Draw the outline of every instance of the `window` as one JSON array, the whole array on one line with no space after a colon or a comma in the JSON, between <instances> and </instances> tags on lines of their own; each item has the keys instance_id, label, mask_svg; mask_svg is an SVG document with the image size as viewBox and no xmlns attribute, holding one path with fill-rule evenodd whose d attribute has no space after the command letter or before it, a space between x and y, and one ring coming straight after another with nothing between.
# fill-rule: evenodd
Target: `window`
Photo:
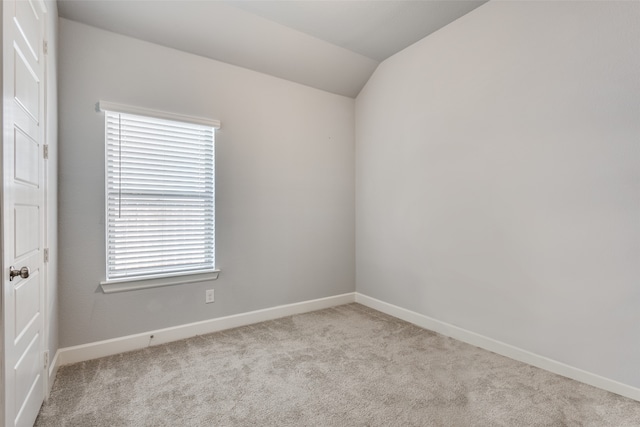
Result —
<instances>
[{"instance_id":1,"label":"window","mask_svg":"<svg viewBox=\"0 0 640 427\"><path fill-rule=\"evenodd\" d=\"M131 111L149 113L149 111L101 103L100 108L105 111L106 171L106 284L120 282L215 272L215 207L214 140L215 129L220 126L217 122L185 117L156 112L150 115L132 114ZM177 283L166 281L156 285ZM174 116L184 120L173 120Z\"/></svg>"}]
</instances>

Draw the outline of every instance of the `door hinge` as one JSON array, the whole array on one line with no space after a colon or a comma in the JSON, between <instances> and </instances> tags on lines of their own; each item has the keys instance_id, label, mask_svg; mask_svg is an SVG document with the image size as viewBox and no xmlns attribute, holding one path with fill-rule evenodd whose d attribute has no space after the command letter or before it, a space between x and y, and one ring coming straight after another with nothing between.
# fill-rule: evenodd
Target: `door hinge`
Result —
<instances>
[{"instance_id":1,"label":"door hinge","mask_svg":"<svg viewBox=\"0 0 640 427\"><path fill-rule=\"evenodd\" d=\"M43 52L46 56L48 53L48 42L45 40L43 40Z\"/></svg>"},{"instance_id":2,"label":"door hinge","mask_svg":"<svg viewBox=\"0 0 640 427\"><path fill-rule=\"evenodd\" d=\"M44 261L45 263L49 262L49 248L45 248L43 251L44 257Z\"/></svg>"},{"instance_id":3,"label":"door hinge","mask_svg":"<svg viewBox=\"0 0 640 427\"><path fill-rule=\"evenodd\" d=\"M49 352L50 351L46 350L44 352L44 368L47 369L48 369L49 361Z\"/></svg>"},{"instance_id":4,"label":"door hinge","mask_svg":"<svg viewBox=\"0 0 640 427\"><path fill-rule=\"evenodd\" d=\"M45 160L49 159L49 146L48 144L44 144L43 147L43 157Z\"/></svg>"}]
</instances>

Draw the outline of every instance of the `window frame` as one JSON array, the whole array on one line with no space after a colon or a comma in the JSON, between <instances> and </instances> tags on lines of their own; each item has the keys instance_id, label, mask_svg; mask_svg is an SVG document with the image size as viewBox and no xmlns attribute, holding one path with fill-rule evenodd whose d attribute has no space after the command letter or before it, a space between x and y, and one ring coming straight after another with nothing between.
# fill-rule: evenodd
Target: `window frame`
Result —
<instances>
[{"instance_id":1,"label":"window frame","mask_svg":"<svg viewBox=\"0 0 640 427\"><path fill-rule=\"evenodd\" d=\"M104 257L105 269L105 279L99 282L104 293L109 293L127 291L150 288L215 280L218 278L220 270L215 265L213 270L185 272L174 272L115 278L107 280L108 258L108 220L107 216L108 204L107 197L108 193L107 160L105 156L105 171L104 175L105 183L105 204L104 208L105 216L104 230L105 234L105 253ZM103 101L99 101L96 105L96 112L108 112L129 114L198 125L209 126L213 128L215 148L215 133L220 127L220 122L216 120L161 111ZM107 145L106 128L103 141L106 150ZM214 168L214 186L215 184L215 166ZM215 216L215 202L214 204L214 218ZM106 126L106 117L103 122Z\"/></svg>"}]
</instances>

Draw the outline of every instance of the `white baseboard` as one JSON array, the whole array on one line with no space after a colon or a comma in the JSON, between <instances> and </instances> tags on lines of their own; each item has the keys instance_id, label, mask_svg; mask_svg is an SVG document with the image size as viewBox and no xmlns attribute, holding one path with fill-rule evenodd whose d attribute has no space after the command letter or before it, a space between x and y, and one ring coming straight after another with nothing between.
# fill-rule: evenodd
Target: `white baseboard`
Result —
<instances>
[{"instance_id":1,"label":"white baseboard","mask_svg":"<svg viewBox=\"0 0 640 427\"><path fill-rule=\"evenodd\" d=\"M577 368L438 320L376 299L360 293L349 293L340 295L265 309L163 329L87 344L59 349L50 364L49 373L49 387L52 386L59 366L75 363L161 344L241 326L355 302L424 328L458 340L537 367L635 400L640 401L640 389Z\"/></svg>"},{"instance_id":2,"label":"white baseboard","mask_svg":"<svg viewBox=\"0 0 640 427\"><path fill-rule=\"evenodd\" d=\"M594 386L635 400L640 401L640 389L635 387L612 380L545 357L467 330L412 311L393 305L356 292L355 297L356 302L376 310L424 328L492 352L505 356L574 380Z\"/></svg>"},{"instance_id":3,"label":"white baseboard","mask_svg":"<svg viewBox=\"0 0 640 427\"><path fill-rule=\"evenodd\" d=\"M59 349L55 357L57 371L58 361L60 366L98 358L144 348L153 345L157 345L196 336L283 317L322 309L355 302L355 292L340 295L291 304L223 317L162 329L96 342Z\"/></svg>"}]
</instances>

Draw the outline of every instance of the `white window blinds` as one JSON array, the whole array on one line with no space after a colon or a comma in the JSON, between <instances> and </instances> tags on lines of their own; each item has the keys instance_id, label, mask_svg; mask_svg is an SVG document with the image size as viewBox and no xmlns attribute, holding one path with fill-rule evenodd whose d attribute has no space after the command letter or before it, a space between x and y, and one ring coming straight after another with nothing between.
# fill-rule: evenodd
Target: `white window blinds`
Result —
<instances>
[{"instance_id":1,"label":"white window blinds","mask_svg":"<svg viewBox=\"0 0 640 427\"><path fill-rule=\"evenodd\" d=\"M105 111L106 153L106 217L107 281L131 278L144 278L214 271L215 267L214 164L214 127L110 111Z\"/></svg>"}]
</instances>

